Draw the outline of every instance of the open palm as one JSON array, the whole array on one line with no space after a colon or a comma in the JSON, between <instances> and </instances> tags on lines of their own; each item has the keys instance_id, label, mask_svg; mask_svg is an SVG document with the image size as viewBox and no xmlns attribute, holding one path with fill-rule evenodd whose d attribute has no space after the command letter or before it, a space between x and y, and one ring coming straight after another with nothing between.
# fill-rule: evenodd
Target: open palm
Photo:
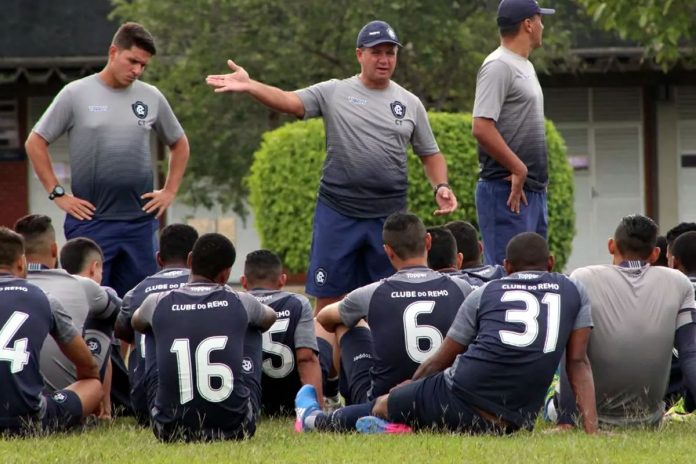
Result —
<instances>
[{"instance_id":1,"label":"open palm","mask_svg":"<svg viewBox=\"0 0 696 464\"><path fill-rule=\"evenodd\" d=\"M217 75L211 75L207 76L206 81L207 84L214 88L215 92L241 92L246 91L249 87L250 78L245 69L235 64L232 60L228 60L227 63L229 67L233 72L232 73Z\"/></svg>"}]
</instances>

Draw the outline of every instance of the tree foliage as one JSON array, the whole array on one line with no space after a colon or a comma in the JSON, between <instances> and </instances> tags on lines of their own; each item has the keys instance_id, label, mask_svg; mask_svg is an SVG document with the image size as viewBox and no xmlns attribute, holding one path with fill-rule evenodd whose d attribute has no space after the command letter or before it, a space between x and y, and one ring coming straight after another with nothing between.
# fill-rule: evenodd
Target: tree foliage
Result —
<instances>
[{"instance_id":1,"label":"tree foliage","mask_svg":"<svg viewBox=\"0 0 696 464\"><path fill-rule=\"evenodd\" d=\"M593 17L604 29L618 31L622 38L634 41L642 45L647 56L656 60L665 70L676 63L678 59L684 55L680 48L688 45L693 50L695 34L694 27L696 20L696 3L692 0L643 0L639 2L632 0L577 0Z\"/></svg>"},{"instance_id":2,"label":"tree foliage","mask_svg":"<svg viewBox=\"0 0 696 464\"><path fill-rule=\"evenodd\" d=\"M256 152L247 182L250 189L249 200L255 214L257 229L261 237L262 245L279 253L288 269L293 272L306 271L311 243L312 219L325 151L324 129L320 119L287 124L264 135L260 149ZM435 208L432 189L423 171L422 164L413 153L409 152L409 209L423 219L427 225L436 225L455 219L463 219L477 224L474 198L475 185L478 175L478 160L475 141L471 133L471 116L467 114L437 113L430 112L429 117L433 131L441 150L446 155L450 174L450 184L457 195L460 206L453 216L437 217L431 215ZM549 245L556 258L558 270L562 270L569 257L574 233L575 214L573 208L573 174L566 157L566 150L562 139L551 123L547 122L547 142L549 150L549 167L550 181L548 193Z\"/></svg>"},{"instance_id":3,"label":"tree foliage","mask_svg":"<svg viewBox=\"0 0 696 464\"><path fill-rule=\"evenodd\" d=\"M208 206L217 203L242 211L246 192L242 179L248 170L253 152L257 149L263 132L277 127L290 119L268 110L245 95L216 95L204 83L205 75L227 72L226 61L229 57L245 68L253 78L284 89L296 89L330 78L351 76L359 71L355 56L355 38L362 25L375 18L385 19L394 27L404 46L399 53L399 63L394 79L421 98L428 109L444 111L470 111L472 104L477 70L484 57L498 45L495 17L497 0L333 0L119 0L112 0L115 6L114 15L117 19L139 21L155 35L159 52L145 78L160 88L168 98L188 135L192 154L180 198L191 204ZM568 34L561 14L546 22L545 46L532 57L538 70L544 71L552 57L566 49Z\"/></svg>"}]
</instances>

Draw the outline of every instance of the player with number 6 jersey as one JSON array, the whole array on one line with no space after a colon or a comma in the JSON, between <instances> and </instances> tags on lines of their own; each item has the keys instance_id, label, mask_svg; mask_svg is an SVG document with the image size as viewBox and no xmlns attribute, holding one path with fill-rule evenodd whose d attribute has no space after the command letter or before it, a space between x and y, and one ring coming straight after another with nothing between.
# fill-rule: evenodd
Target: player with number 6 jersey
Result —
<instances>
[{"instance_id":1,"label":"player with number 6 jersey","mask_svg":"<svg viewBox=\"0 0 696 464\"><path fill-rule=\"evenodd\" d=\"M255 417L258 412L250 387L243 374L259 367L251 365L245 354L245 339L249 327L265 331L276 321L275 312L250 295L236 292L226 286L235 257L235 251L231 242L220 234L204 234L196 241L191 254L191 278L189 283L177 289L148 296L132 317L133 328L154 338L155 352L146 352L146 365L155 361L157 372L157 388L152 415L156 437L163 441L186 440L244 439L255 433Z\"/></svg>"}]
</instances>

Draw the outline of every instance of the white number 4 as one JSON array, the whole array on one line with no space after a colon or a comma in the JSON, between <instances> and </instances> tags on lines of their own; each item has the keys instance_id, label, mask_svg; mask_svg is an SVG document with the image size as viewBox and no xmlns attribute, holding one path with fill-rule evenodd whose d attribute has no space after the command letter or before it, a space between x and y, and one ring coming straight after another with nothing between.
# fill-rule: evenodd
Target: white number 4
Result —
<instances>
[{"instance_id":1,"label":"white number 4","mask_svg":"<svg viewBox=\"0 0 696 464\"><path fill-rule=\"evenodd\" d=\"M0 361L7 361L11 363L10 368L10 373L17 373L23 370L24 366L29 363L28 341L27 337L15 341L12 348L9 348L9 344L21 326L28 318L28 314L19 311L15 311L0 330Z\"/></svg>"},{"instance_id":2,"label":"white number 4","mask_svg":"<svg viewBox=\"0 0 696 464\"><path fill-rule=\"evenodd\" d=\"M530 292L518 290L504 292L501 302L519 301L524 303L524 309L508 309L505 314L507 322L518 322L524 324L526 330L522 333L504 330L499 331L501 341L510 346L525 347L531 345L538 338L539 330L538 317L540 313L540 305L538 299ZM546 335L543 352L547 353L555 351L558 339L560 320L560 311L561 295L554 293L546 293L541 302L547 306L547 324Z\"/></svg>"}]
</instances>

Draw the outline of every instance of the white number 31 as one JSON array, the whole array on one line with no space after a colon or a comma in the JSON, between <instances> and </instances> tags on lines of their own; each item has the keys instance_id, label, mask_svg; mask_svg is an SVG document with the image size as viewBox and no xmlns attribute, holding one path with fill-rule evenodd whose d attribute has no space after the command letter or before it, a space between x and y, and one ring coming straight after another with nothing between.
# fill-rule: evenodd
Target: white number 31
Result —
<instances>
[{"instance_id":1,"label":"white number 31","mask_svg":"<svg viewBox=\"0 0 696 464\"><path fill-rule=\"evenodd\" d=\"M540 312L539 300L530 292L518 290L504 292L501 302L524 302L524 309L507 309L505 316L507 322L518 322L524 324L526 330L522 333L504 330L499 331L501 341L509 346L524 347L531 345L537 338L539 334L539 326L538 319ZM546 335L543 352L547 353L555 351L558 339L560 320L560 311L561 295L554 293L546 293L541 301L547 308L547 314Z\"/></svg>"}]
</instances>

